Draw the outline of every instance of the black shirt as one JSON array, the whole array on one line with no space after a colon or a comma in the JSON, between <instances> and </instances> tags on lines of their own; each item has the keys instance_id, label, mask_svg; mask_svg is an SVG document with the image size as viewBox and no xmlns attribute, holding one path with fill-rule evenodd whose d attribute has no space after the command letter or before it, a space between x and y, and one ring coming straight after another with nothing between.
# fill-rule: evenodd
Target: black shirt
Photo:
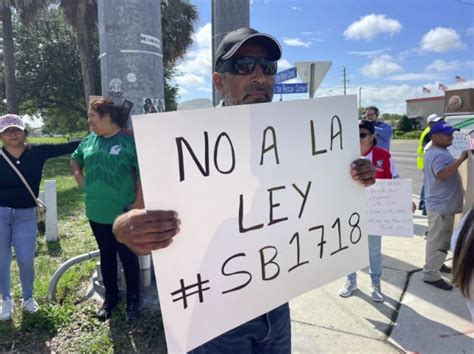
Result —
<instances>
[{"instance_id":1,"label":"black shirt","mask_svg":"<svg viewBox=\"0 0 474 354\"><path fill-rule=\"evenodd\" d=\"M45 161L50 158L72 153L79 145L80 141L70 142L71 143L56 144L27 145L24 151L18 159L9 154L4 147L2 149L4 153L13 163L22 174L29 184L36 196L38 196L43 166ZM2 156L0 156L0 207L21 208L28 208L35 207L36 203L23 183L16 173Z\"/></svg>"}]
</instances>

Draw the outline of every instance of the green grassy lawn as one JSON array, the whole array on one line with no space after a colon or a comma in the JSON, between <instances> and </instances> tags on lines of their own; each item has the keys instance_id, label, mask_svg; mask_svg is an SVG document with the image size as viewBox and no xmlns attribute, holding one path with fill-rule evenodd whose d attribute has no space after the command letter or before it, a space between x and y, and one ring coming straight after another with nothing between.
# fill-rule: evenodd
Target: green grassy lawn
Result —
<instances>
[{"instance_id":1,"label":"green grassy lawn","mask_svg":"<svg viewBox=\"0 0 474 354\"><path fill-rule=\"evenodd\" d=\"M59 238L57 242L45 242L44 235L38 234L35 262L36 277L35 282L35 297L40 305L40 310L34 314L23 313L20 308L21 290L17 265L14 258L12 265L12 295L17 307L12 321L0 322L0 352L14 351L25 352L118 352L166 352L162 323L159 313L149 313L132 326L127 323L123 306L114 315L111 320L103 323L95 319L94 315L99 304L85 297L87 288L90 284L97 260L88 261L72 267L63 275L57 289L57 304L46 304L46 296L50 278L60 264L72 257L97 249L96 243L84 214L83 195L78 189L69 171L69 157L60 157L47 161L43 171L43 180L55 179L57 184L59 230ZM30 143L55 143L65 141L61 138L29 138Z\"/></svg>"}]
</instances>

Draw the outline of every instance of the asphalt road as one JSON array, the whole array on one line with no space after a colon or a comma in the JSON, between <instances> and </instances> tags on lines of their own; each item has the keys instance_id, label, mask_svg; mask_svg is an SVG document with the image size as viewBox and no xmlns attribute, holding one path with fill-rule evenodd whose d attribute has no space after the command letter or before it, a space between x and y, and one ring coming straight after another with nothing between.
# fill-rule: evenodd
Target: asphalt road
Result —
<instances>
[{"instance_id":1,"label":"asphalt road","mask_svg":"<svg viewBox=\"0 0 474 354\"><path fill-rule=\"evenodd\" d=\"M422 171L418 170L416 166L417 148L418 144L418 140L391 140L391 148L390 152L395 163L399 171L401 178L408 178L412 179L413 192L411 193L418 195L420 194L421 188L423 181L423 175Z\"/></svg>"}]
</instances>

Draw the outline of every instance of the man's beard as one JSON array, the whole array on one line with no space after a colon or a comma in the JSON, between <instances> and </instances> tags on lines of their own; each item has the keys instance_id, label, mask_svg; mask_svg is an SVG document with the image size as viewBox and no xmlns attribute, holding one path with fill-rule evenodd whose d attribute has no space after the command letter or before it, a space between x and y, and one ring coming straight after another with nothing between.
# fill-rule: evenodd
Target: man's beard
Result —
<instances>
[{"instance_id":1,"label":"man's beard","mask_svg":"<svg viewBox=\"0 0 474 354\"><path fill-rule=\"evenodd\" d=\"M243 97L242 101L246 103L247 99L254 97L252 101L247 103L253 104L251 103L260 103L271 102L273 96L272 93L269 88L266 87L266 85L252 85L246 89L246 93ZM258 96L256 97L253 96L256 95Z\"/></svg>"}]
</instances>

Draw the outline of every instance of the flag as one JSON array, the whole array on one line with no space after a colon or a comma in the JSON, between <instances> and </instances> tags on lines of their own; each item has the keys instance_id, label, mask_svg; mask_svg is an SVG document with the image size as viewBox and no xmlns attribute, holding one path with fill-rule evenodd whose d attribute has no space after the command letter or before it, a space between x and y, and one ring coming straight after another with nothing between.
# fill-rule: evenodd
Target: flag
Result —
<instances>
[{"instance_id":1,"label":"flag","mask_svg":"<svg viewBox=\"0 0 474 354\"><path fill-rule=\"evenodd\" d=\"M442 83L440 82L438 86L438 90L441 90L445 92L447 89L448 91L448 87Z\"/></svg>"},{"instance_id":2,"label":"flag","mask_svg":"<svg viewBox=\"0 0 474 354\"><path fill-rule=\"evenodd\" d=\"M431 90L425 87L423 87L422 90L423 93L431 93Z\"/></svg>"},{"instance_id":3,"label":"flag","mask_svg":"<svg viewBox=\"0 0 474 354\"><path fill-rule=\"evenodd\" d=\"M455 75L457 76L455 76L455 81L459 83L464 82L466 82L466 79L460 76Z\"/></svg>"}]
</instances>

